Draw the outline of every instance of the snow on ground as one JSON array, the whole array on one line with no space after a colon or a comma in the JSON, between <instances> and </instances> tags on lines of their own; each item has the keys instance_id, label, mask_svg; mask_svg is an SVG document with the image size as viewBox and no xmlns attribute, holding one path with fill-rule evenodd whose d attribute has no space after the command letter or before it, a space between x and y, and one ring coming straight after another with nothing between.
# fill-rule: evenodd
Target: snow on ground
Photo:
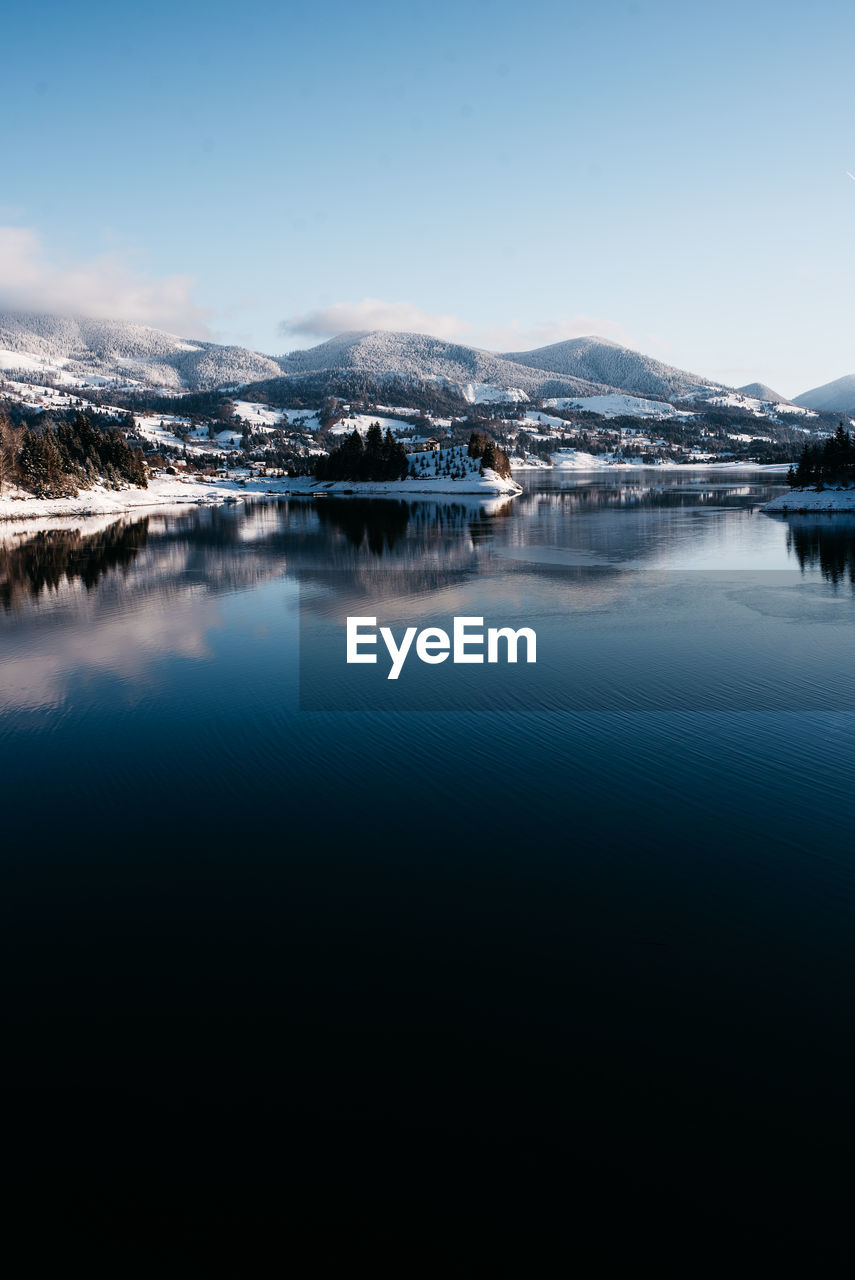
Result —
<instances>
[{"instance_id":1,"label":"snow on ground","mask_svg":"<svg viewBox=\"0 0 855 1280\"><path fill-rule=\"evenodd\" d=\"M511 478L501 478L489 468L482 476L480 459L469 457L467 446L456 445L447 448L410 453L409 458L411 476L406 480L399 482L391 482L393 492L398 485L415 486L415 491L440 492L486 492L511 494L521 492L521 486ZM369 491L385 492L385 487ZM361 492L369 492L364 487Z\"/></svg>"},{"instance_id":2,"label":"snow on ground","mask_svg":"<svg viewBox=\"0 0 855 1280\"><path fill-rule=\"evenodd\" d=\"M680 412L667 402L652 400L626 394L613 393L607 395L573 398L562 397L545 400L544 404L548 407L566 409L576 408L596 413L606 418L618 416L631 416L663 419L681 416Z\"/></svg>"},{"instance_id":3,"label":"snow on ground","mask_svg":"<svg viewBox=\"0 0 855 1280\"><path fill-rule=\"evenodd\" d=\"M20 352L0 347L0 369L7 370L26 370L54 374L60 370L66 360L60 360L54 363L48 362L34 355L24 352Z\"/></svg>"},{"instance_id":4,"label":"snow on ground","mask_svg":"<svg viewBox=\"0 0 855 1280\"><path fill-rule=\"evenodd\" d=\"M563 450L552 454L553 466L559 470L599 470L613 467L613 463L602 455L594 455L581 450Z\"/></svg>"},{"instance_id":5,"label":"snow on ground","mask_svg":"<svg viewBox=\"0 0 855 1280\"><path fill-rule=\"evenodd\" d=\"M820 491L812 489L797 489L791 490L777 497L765 505L763 510L768 513L801 513L842 512L855 513L855 488L826 488Z\"/></svg>"},{"instance_id":6,"label":"snow on ground","mask_svg":"<svg viewBox=\"0 0 855 1280\"><path fill-rule=\"evenodd\" d=\"M190 429L190 419L176 415L167 415L135 414L134 418L138 432L145 438L159 445L181 448L184 442L175 432L174 428Z\"/></svg>"},{"instance_id":7,"label":"snow on ground","mask_svg":"<svg viewBox=\"0 0 855 1280\"><path fill-rule=\"evenodd\" d=\"M10 397L20 403L36 409L57 408L66 408L79 398L75 392L68 390L64 392L46 385L16 382L7 380L3 387L3 394ZM92 406L86 405L88 411Z\"/></svg>"},{"instance_id":8,"label":"snow on ground","mask_svg":"<svg viewBox=\"0 0 855 1280\"><path fill-rule=\"evenodd\" d=\"M206 477L201 481L195 478L164 476L151 479L147 488L130 487L119 490L112 490L100 485L81 491L78 497L39 499L19 491L5 491L0 498L0 520L17 520L48 517L83 516L116 513L148 507L179 504L209 505L231 500L242 491L234 482L219 483L212 482Z\"/></svg>"},{"instance_id":9,"label":"snow on ground","mask_svg":"<svg viewBox=\"0 0 855 1280\"><path fill-rule=\"evenodd\" d=\"M243 400L234 400L235 413L242 421L250 423L254 427L264 427L273 428L279 426L283 419L283 411L269 406Z\"/></svg>"},{"instance_id":10,"label":"snow on ground","mask_svg":"<svg viewBox=\"0 0 855 1280\"><path fill-rule=\"evenodd\" d=\"M470 382L460 388L463 399L469 403L477 404L488 403L518 403L528 401L529 397L522 389L513 387L507 388L488 383Z\"/></svg>"},{"instance_id":11,"label":"snow on ground","mask_svg":"<svg viewBox=\"0 0 855 1280\"><path fill-rule=\"evenodd\" d=\"M479 471L457 479L430 476L425 478L410 478L400 481L374 482L354 482L348 481L330 482L313 485L311 491L317 493L390 495L407 494L461 494L514 495L522 492L522 487L512 479L498 476L495 472L488 470L483 475Z\"/></svg>"},{"instance_id":12,"label":"snow on ground","mask_svg":"<svg viewBox=\"0 0 855 1280\"><path fill-rule=\"evenodd\" d=\"M159 506L186 505L213 505L238 501L245 497L333 494L477 494L490 496L518 494L523 489L514 479L500 477L490 470L481 475L478 462L458 478L434 473L399 481L379 482L353 482L349 481L318 483L311 477L262 477L246 479L233 477L157 476L151 479L147 488L128 487L116 491L100 485L79 492L78 497L39 499L18 490L6 490L0 497L0 522L36 519L42 521L59 518L100 516Z\"/></svg>"},{"instance_id":13,"label":"snow on ground","mask_svg":"<svg viewBox=\"0 0 855 1280\"><path fill-rule=\"evenodd\" d=\"M178 449L187 448L189 452L196 451L207 454L222 454L230 451L241 443L242 433L232 428L224 428L216 433L214 441L210 438L207 425L191 427L189 418L178 415L160 414L135 414L134 418L138 432L146 439L160 447Z\"/></svg>"},{"instance_id":14,"label":"snow on ground","mask_svg":"<svg viewBox=\"0 0 855 1280\"><path fill-rule=\"evenodd\" d=\"M724 462L714 462L698 459L694 459L689 463L676 462L669 460L654 464L648 464L638 461L614 460L611 455L595 455L579 450L562 450L552 455L553 467L557 470L597 471L618 469L670 469L689 470L694 468L724 470L758 470L781 473L787 470L788 464L763 464L740 461ZM512 468L519 469L515 461L511 459Z\"/></svg>"},{"instance_id":15,"label":"snow on ground","mask_svg":"<svg viewBox=\"0 0 855 1280\"><path fill-rule=\"evenodd\" d=\"M539 411L527 411L524 418L520 420L520 426L529 423L536 425L544 425L566 430L570 430L571 426L565 419Z\"/></svg>"},{"instance_id":16,"label":"snow on ground","mask_svg":"<svg viewBox=\"0 0 855 1280\"><path fill-rule=\"evenodd\" d=\"M411 406L376 404L376 412L394 417L402 415L407 416L419 412Z\"/></svg>"},{"instance_id":17,"label":"snow on ground","mask_svg":"<svg viewBox=\"0 0 855 1280\"><path fill-rule=\"evenodd\" d=\"M292 429L314 434L320 429L320 424L317 411L302 409L288 409L282 411L283 426L287 425Z\"/></svg>"},{"instance_id":18,"label":"snow on ground","mask_svg":"<svg viewBox=\"0 0 855 1280\"><path fill-rule=\"evenodd\" d=\"M41 375L45 380L44 384L20 383L13 380L6 385L18 396L23 390L43 392L53 386L63 387L67 390L84 390L88 388L102 388L108 386L119 386L126 389L142 386L139 381L128 377L110 376L85 372L68 372L64 366L68 363L63 357L50 361L29 353L2 348L0 352L0 370L6 373L18 371Z\"/></svg>"},{"instance_id":19,"label":"snow on ground","mask_svg":"<svg viewBox=\"0 0 855 1280\"><path fill-rule=\"evenodd\" d=\"M729 407L741 409L755 416L768 417L772 413L777 415L786 414L808 417L816 417L817 413L812 410L803 408L787 402L769 402L746 396L737 391L708 397L702 397L705 404L718 407Z\"/></svg>"}]
</instances>

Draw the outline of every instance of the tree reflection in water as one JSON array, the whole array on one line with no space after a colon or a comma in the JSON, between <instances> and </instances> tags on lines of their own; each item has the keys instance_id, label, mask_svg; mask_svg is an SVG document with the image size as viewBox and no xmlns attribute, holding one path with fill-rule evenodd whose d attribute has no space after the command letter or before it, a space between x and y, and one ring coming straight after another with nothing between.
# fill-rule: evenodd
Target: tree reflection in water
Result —
<instances>
[{"instance_id":1,"label":"tree reflection in water","mask_svg":"<svg viewBox=\"0 0 855 1280\"><path fill-rule=\"evenodd\" d=\"M855 520L842 515L830 515L820 522L814 519L801 521L796 516L788 521L787 540L788 549L796 556L802 571L819 568L825 579L835 584L848 580L855 586Z\"/></svg>"},{"instance_id":2,"label":"tree reflection in water","mask_svg":"<svg viewBox=\"0 0 855 1280\"><path fill-rule=\"evenodd\" d=\"M364 543L375 556L382 556L385 550L393 550L397 542L405 535L409 521L409 503L402 501L380 501L356 498L330 499L316 502L316 509L321 525L334 527L342 531L349 542L358 550Z\"/></svg>"},{"instance_id":3,"label":"tree reflection in water","mask_svg":"<svg viewBox=\"0 0 855 1280\"><path fill-rule=\"evenodd\" d=\"M130 523L119 521L95 533L84 535L77 529L39 530L25 541L0 543L0 602L7 611L23 596L37 597L44 590L55 591L64 583L79 581L90 591L109 570L117 568L126 569L145 545L148 537L149 516Z\"/></svg>"},{"instance_id":4,"label":"tree reflection in water","mask_svg":"<svg viewBox=\"0 0 855 1280\"><path fill-rule=\"evenodd\" d=\"M511 501L495 504L453 502L407 501L388 499L345 497L325 499L316 503L315 507L321 526L339 529L356 550L365 546L376 557L392 552L409 531L428 534L433 538L467 528L474 542L488 537L496 518L509 516L512 508Z\"/></svg>"}]
</instances>

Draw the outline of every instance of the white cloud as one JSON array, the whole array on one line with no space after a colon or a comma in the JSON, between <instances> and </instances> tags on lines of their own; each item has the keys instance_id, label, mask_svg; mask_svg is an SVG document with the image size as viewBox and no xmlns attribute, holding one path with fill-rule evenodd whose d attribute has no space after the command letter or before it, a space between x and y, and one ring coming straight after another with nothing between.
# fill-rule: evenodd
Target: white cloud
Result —
<instances>
[{"instance_id":1,"label":"white cloud","mask_svg":"<svg viewBox=\"0 0 855 1280\"><path fill-rule=\"evenodd\" d=\"M515 322L506 325L491 327L480 332L478 344L492 350L521 352L579 337L596 336L629 346L635 346L633 337L618 324L603 318L582 314L576 314L568 318L525 325Z\"/></svg>"},{"instance_id":2,"label":"white cloud","mask_svg":"<svg viewBox=\"0 0 855 1280\"><path fill-rule=\"evenodd\" d=\"M579 314L560 320L524 325L519 322L482 328L478 328L454 315L432 314L409 302L390 302L375 298L367 298L355 303L343 302L291 317L280 325L282 334L308 341L328 338L344 332L380 329L422 333L450 341L460 341L475 346L498 351L523 351L576 337L596 335L630 346L634 345L632 336L616 323L594 316Z\"/></svg>"},{"instance_id":3,"label":"white cloud","mask_svg":"<svg viewBox=\"0 0 855 1280\"><path fill-rule=\"evenodd\" d=\"M207 333L207 313L192 301L194 279L185 275L151 278L134 269L121 252L114 251L80 262L57 262L51 258L37 232L28 227L0 226L0 307L7 310L46 311L97 318L138 322L177 332L183 336L204 337Z\"/></svg>"},{"instance_id":4,"label":"white cloud","mask_svg":"<svg viewBox=\"0 0 855 1280\"><path fill-rule=\"evenodd\" d=\"M380 329L422 333L448 340L456 340L468 331L470 327L453 315L433 315L412 304L405 302L389 302L374 298L366 298L357 303L339 302L327 307L298 315L282 322L280 329L283 334L320 338L328 338L344 332Z\"/></svg>"}]
</instances>

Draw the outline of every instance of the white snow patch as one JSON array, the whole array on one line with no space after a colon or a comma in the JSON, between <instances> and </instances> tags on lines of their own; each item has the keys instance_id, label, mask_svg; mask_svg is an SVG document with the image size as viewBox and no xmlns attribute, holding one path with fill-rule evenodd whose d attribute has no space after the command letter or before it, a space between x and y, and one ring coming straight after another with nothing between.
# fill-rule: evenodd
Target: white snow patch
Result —
<instances>
[{"instance_id":1,"label":"white snow patch","mask_svg":"<svg viewBox=\"0 0 855 1280\"><path fill-rule=\"evenodd\" d=\"M812 489L793 489L775 498L765 505L763 509L766 513L849 512L855 512L855 488L826 488L820 491Z\"/></svg>"},{"instance_id":2,"label":"white snow patch","mask_svg":"<svg viewBox=\"0 0 855 1280\"><path fill-rule=\"evenodd\" d=\"M667 402L652 400L626 394L614 394L574 398L560 397L543 401L548 407L568 409L575 408L595 413L607 418L618 416L631 416L663 419L681 416L680 412Z\"/></svg>"}]
</instances>

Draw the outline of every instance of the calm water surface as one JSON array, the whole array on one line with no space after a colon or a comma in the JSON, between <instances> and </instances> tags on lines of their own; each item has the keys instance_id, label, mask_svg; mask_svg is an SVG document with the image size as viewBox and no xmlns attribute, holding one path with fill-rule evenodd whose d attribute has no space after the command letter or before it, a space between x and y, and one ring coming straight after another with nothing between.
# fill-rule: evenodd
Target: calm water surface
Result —
<instances>
[{"instance_id":1,"label":"calm water surface","mask_svg":"<svg viewBox=\"0 0 855 1280\"><path fill-rule=\"evenodd\" d=\"M676 1221L824 1247L847 1212L851 1139L855 761L855 523L843 518L772 520L758 507L781 488L756 474L646 473L570 478L525 474L526 494L511 502L331 499L169 512L38 532L11 525L0 531L0 727L7 1099L21 1129L7 1150L7 1177L207 1179L258 1186L305 1208L405 1218L427 1204L474 1220L577 1230L606 1204L645 1231ZM368 613L399 632L465 615L538 630L537 666L407 667L396 685L378 668L344 666L343 618Z\"/></svg>"}]
</instances>

